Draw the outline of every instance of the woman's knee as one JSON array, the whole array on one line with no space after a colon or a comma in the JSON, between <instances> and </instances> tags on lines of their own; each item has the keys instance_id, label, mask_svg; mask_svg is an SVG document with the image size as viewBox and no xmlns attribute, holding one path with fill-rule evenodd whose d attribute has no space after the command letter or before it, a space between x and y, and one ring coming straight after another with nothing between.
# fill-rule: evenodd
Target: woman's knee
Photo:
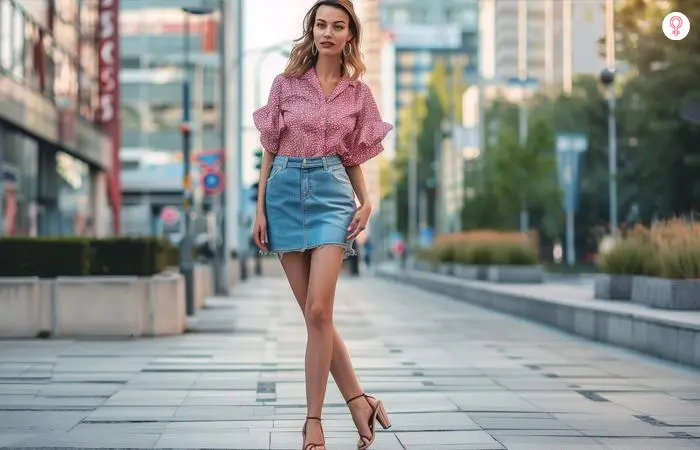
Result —
<instances>
[{"instance_id":1,"label":"woman's knee","mask_svg":"<svg viewBox=\"0 0 700 450\"><path fill-rule=\"evenodd\" d=\"M318 328L332 326L332 309L330 305L330 302L316 301L312 298L307 298L306 305L304 312L305 319L308 325Z\"/></svg>"}]
</instances>

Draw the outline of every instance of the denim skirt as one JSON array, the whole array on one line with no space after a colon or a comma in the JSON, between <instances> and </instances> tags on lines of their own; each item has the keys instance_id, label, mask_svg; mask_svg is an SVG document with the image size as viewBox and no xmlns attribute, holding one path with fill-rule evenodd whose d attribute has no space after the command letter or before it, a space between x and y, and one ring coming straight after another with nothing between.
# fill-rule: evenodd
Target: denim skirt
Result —
<instances>
[{"instance_id":1,"label":"denim skirt","mask_svg":"<svg viewBox=\"0 0 700 450\"><path fill-rule=\"evenodd\" d=\"M307 158L277 156L274 160L266 185L265 204L268 237L270 253L281 256L289 252L301 252L324 246L333 245L345 248L344 257L353 256L355 252L347 238L349 234L348 229L356 210L354 191L344 166L338 156Z\"/></svg>"}]
</instances>

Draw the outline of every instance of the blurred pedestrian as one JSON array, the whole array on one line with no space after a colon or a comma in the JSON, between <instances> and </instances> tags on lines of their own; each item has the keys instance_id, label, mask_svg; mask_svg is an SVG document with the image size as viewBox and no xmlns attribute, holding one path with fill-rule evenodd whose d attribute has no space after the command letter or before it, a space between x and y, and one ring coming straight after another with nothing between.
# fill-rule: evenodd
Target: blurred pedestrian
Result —
<instances>
[{"instance_id":1,"label":"blurred pedestrian","mask_svg":"<svg viewBox=\"0 0 700 450\"><path fill-rule=\"evenodd\" d=\"M373 249L373 245L371 239L368 237L365 242L363 246L363 252L364 260L367 270L371 269L371 262Z\"/></svg>"},{"instance_id":2,"label":"blurred pedestrian","mask_svg":"<svg viewBox=\"0 0 700 450\"><path fill-rule=\"evenodd\" d=\"M307 416L302 430L303 450L326 450L321 418L329 370L347 403L360 437L357 447L366 450L375 440L375 420L386 429L391 425L381 402L365 394L354 371L346 346L332 323L335 289L344 258L355 253L353 242L366 227L371 209L361 164L383 151L382 140L393 127L382 120L372 92L359 78L365 70L360 51L361 26L350 0L323 0L315 3L305 16L303 34L294 47L285 71L274 79L267 104L253 113L254 122L261 135L264 152L259 181L257 211L252 234L260 251L278 254L292 290L303 312L307 329L305 365Z\"/></svg>"}]
</instances>

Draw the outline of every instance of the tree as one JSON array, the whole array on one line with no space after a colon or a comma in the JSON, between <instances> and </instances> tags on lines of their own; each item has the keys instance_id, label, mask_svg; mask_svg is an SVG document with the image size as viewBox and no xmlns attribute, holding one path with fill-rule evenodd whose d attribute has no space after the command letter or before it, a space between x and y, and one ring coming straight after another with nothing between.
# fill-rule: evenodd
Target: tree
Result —
<instances>
[{"instance_id":1,"label":"tree","mask_svg":"<svg viewBox=\"0 0 700 450\"><path fill-rule=\"evenodd\" d=\"M465 89L461 75L461 68L459 64L454 65L451 72L444 61L438 59L431 73L428 89L426 95L416 95L411 103L399 111L400 125L397 131L397 152L394 166L398 196L397 223L400 231L406 232L408 228L408 178L409 158L414 144L417 160L417 178L418 192L425 190L428 200L427 205L428 225L434 227L435 195L435 167L436 151L443 136L440 136L443 120L449 118L453 107L455 120L461 122L461 96Z\"/></svg>"},{"instance_id":2,"label":"tree","mask_svg":"<svg viewBox=\"0 0 700 450\"><path fill-rule=\"evenodd\" d=\"M465 203L462 216L464 223L471 228L515 229L518 225L518 216L522 201L526 200L529 212L556 211L561 205L561 195L556 183L553 131L545 119L535 116L530 120L528 128L528 138L524 145L520 145L517 129L514 123L512 112L514 108L509 106L507 102L499 101L493 105L503 114L498 120L498 134L494 142L488 145L483 156L483 183L478 187L477 195ZM547 231L557 224L556 220L561 216L555 213L549 216Z\"/></svg>"},{"instance_id":3,"label":"tree","mask_svg":"<svg viewBox=\"0 0 700 450\"><path fill-rule=\"evenodd\" d=\"M700 17L700 3L677 0L662 2L647 0L622 0L616 15L618 56L631 68L623 86L621 112L626 114L627 137L634 145L634 158L626 163L633 170L627 181L638 186L638 201L642 218L647 221L657 216L680 215L696 209L700 203L700 149L697 144L700 137L700 127L686 123L679 116L680 110L690 101L700 99L700 34L692 32L682 41L670 41L660 32L659 25L666 14L672 11L683 11L689 18Z\"/></svg>"}]
</instances>

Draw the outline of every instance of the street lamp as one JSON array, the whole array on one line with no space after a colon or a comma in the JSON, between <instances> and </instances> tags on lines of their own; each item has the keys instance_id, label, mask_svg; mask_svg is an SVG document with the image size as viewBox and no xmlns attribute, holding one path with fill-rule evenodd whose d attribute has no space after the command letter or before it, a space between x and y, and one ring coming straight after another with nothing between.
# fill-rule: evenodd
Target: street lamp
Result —
<instances>
[{"instance_id":1,"label":"street lamp","mask_svg":"<svg viewBox=\"0 0 700 450\"><path fill-rule=\"evenodd\" d=\"M184 14L184 42L183 85L182 99L183 121L181 126L183 155L183 201L184 223L184 235L181 242L180 255L180 270L183 275L185 282L186 311L188 316L195 315L194 294L194 286L191 231L192 186L191 175L191 135L190 110L190 15L202 16L212 14L215 9L202 7L181 7Z\"/></svg>"},{"instance_id":2,"label":"street lamp","mask_svg":"<svg viewBox=\"0 0 700 450\"><path fill-rule=\"evenodd\" d=\"M609 189L610 219L611 235L616 236L618 227L617 170L617 148L616 125L616 102L614 89L615 73L615 68L604 68L600 75L600 81L607 88L608 116L609 174Z\"/></svg>"}]
</instances>

